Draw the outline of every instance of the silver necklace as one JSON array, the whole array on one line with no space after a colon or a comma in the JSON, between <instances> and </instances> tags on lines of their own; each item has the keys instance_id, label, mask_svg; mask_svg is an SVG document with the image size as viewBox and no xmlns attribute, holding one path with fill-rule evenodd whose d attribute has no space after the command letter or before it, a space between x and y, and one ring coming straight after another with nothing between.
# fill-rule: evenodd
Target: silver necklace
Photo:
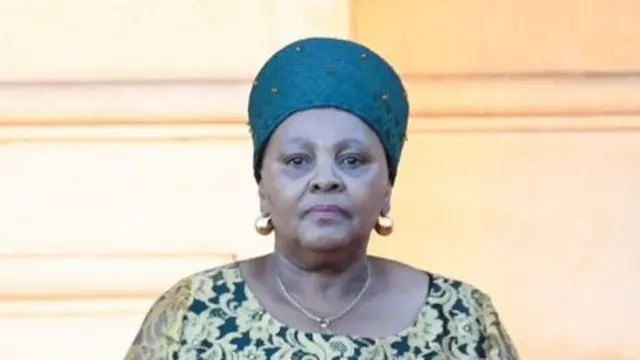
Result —
<instances>
[{"instance_id":1,"label":"silver necklace","mask_svg":"<svg viewBox=\"0 0 640 360\"><path fill-rule=\"evenodd\" d=\"M314 314L300 304L290 293L284 285L278 272L276 270L276 278L279 286L282 293L293 306L304 315L310 319L316 322L318 326L324 330L328 328L333 321L342 317L352 309L361 299L370 285L371 281L371 270L368 262L366 262L366 266L367 274L365 283L360 291L352 302L345 308L343 310L332 316L326 317L321 317Z\"/></svg>"}]
</instances>

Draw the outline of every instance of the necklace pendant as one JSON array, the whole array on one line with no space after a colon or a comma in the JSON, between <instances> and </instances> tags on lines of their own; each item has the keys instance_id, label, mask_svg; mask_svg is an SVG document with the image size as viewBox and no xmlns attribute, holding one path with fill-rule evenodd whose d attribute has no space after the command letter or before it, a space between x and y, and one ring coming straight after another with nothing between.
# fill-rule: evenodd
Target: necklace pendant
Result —
<instances>
[{"instance_id":1,"label":"necklace pendant","mask_svg":"<svg viewBox=\"0 0 640 360\"><path fill-rule=\"evenodd\" d=\"M318 325L323 329L327 329L329 325L330 322L326 319L319 319L318 321Z\"/></svg>"}]
</instances>

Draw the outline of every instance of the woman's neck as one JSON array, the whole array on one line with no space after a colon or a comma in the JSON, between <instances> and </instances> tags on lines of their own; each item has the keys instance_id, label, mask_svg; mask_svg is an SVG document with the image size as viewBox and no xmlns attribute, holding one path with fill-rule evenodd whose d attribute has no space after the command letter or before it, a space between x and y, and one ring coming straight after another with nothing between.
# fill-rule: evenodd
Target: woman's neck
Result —
<instances>
[{"instance_id":1,"label":"woman's neck","mask_svg":"<svg viewBox=\"0 0 640 360\"><path fill-rule=\"evenodd\" d=\"M324 268L321 263L317 263L312 266L305 266L292 261L283 254L275 252L271 257L272 272L278 277L288 292L294 295L301 300L310 299L329 301L351 299L360 292L371 275L366 254L363 254L347 264L328 264Z\"/></svg>"}]
</instances>

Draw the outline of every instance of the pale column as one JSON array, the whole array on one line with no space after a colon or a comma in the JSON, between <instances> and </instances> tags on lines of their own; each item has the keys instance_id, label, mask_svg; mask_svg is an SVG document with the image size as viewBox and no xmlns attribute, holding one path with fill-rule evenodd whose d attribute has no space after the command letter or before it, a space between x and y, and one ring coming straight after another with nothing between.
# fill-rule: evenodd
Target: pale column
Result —
<instances>
[{"instance_id":1,"label":"pale column","mask_svg":"<svg viewBox=\"0 0 640 360\"><path fill-rule=\"evenodd\" d=\"M256 235L252 223L258 212L257 191L251 168L251 145L244 118L249 87L258 68L275 49L296 38L317 35L346 37L348 29L347 2L341 1L132 1L92 1L64 0L16 2L0 1L0 169L0 330L0 344L7 359L85 359L89 353L93 360L121 358L151 302L180 277L239 258L265 253L272 247L272 239Z\"/></svg>"}]
</instances>

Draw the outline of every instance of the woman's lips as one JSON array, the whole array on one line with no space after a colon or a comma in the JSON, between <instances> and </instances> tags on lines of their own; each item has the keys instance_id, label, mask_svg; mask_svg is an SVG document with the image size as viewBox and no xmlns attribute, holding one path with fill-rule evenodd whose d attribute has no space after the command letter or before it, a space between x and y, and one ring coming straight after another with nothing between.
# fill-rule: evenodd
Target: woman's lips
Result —
<instances>
[{"instance_id":1,"label":"woman's lips","mask_svg":"<svg viewBox=\"0 0 640 360\"><path fill-rule=\"evenodd\" d=\"M314 218L330 220L333 219L341 219L347 217L349 217L349 213L342 207L338 205L334 204L318 204L313 206L312 206L307 210L307 214L312 215Z\"/></svg>"}]
</instances>

